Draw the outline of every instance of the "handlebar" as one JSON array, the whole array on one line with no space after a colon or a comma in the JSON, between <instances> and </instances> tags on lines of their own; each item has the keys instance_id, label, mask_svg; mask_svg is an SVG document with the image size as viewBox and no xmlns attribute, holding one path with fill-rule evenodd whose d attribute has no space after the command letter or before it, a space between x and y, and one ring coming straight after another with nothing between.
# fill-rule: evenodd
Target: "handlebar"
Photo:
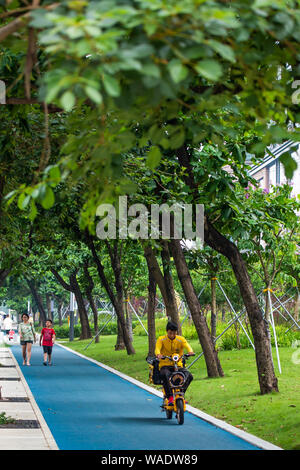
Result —
<instances>
[{"instance_id":1,"label":"handlebar","mask_svg":"<svg viewBox=\"0 0 300 470\"><path fill-rule=\"evenodd\" d=\"M147 357L146 360L149 364L153 365L153 361L159 361L159 359L154 356L155 357ZM184 357L185 358L191 357L196 355L195 354L195 353L191 354L184 354L181 356L179 358L177 362ZM166 359L166 358L172 361L173 361L173 358L169 356L162 356L162 359Z\"/></svg>"},{"instance_id":2,"label":"handlebar","mask_svg":"<svg viewBox=\"0 0 300 470\"><path fill-rule=\"evenodd\" d=\"M181 358L185 357L184 358L192 357L190 356L195 356L195 353L191 354L186 354L187 353L183 354L183 355L179 357L178 362ZM162 356L161 360L162 359L168 359L172 361L173 359L172 357L168 356Z\"/></svg>"}]
</instances>

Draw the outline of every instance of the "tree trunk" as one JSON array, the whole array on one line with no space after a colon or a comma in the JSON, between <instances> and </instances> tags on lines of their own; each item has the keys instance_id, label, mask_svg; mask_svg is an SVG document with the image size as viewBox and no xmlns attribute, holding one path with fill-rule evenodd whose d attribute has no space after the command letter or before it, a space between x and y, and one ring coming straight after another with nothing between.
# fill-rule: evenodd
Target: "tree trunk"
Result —
<instances>
[{"instance_id":1,"label":"tree trunk","mask_svg":"<svg viewBox=\"0 0 300 470\"><path fill-rule=\"evenodd\" d=\"M46 298L47 314L47 318L51 318L49 319L53 320L52 316L51 307L51 295L47 293L46 294Z\"/></svg>"},{"instance_id":2,"label":"tree trunk","mask_svg":"<svg viewBox=\"0 0 300 470\"><path fill-rule=\"evenodd\" d=\"M156 282L152 272L148 267L148 275L149 279L148 288L148 295L147 316L148 338L148 357L152 357L155 355L156 335L155 318L156 296Z\"/></svg>"},{"instance_id":3,"label":"tree trunk","mask_svg":"<svg viewBox=\"0 0 300 470\"><path fill-rule=\"evenodd\" d=\"M215 341L216 337L216 331L217 313L216 294L216 278L212 276L211 281L211 336L213 341Z\"/></svg>"},{"instance_id":4,"label":"tree trunk","mask_svg":"<svg viewBox=\"0 0 300 470\"><path fill-rule=\"evenodd\" d=\"M74 293L77 303L81 326L81 334L80 339L87 339L91 338L91 332L89 324L88 317L85 307L84 300L76 277L78 269L73 272L69 277L69 284L64 280L54 268L50 268L50 270L57 280L62 286L66 290Z\"/></svg>"},{"instance_id":5,"label":"tree trunk","mask_svg":"<svg viewBox=\"0 0 300 470\"><path fill-rule=\"evenodd\" d=\"M27 278L27 283L30 289L34 299L37 305L40 315L40 320L42 324L45 324L47 317L45 309L43 305L43 302L41 297L37 289L33 280Z\"/></svg>"},{"instance_id":6,"label":"tree trunk","mask_svg":"<svg viewBox=\"0 0 300 470\"><path fill-rule=\"evenodd\" d=\"M183 289L189 309L193 319L205 359L208 377L218 377L224 375L213 343L210 334L205 318L201 310L199 302L185 259L179 239L171 239L170 244L179 279Z\"/></svg>"},{"instance_id":7,"label":"tree trunk","mask_svg":"<svg viewBox=\"0 0 300 470\"><path fill-rule=\"evenodd\" d=\"M0 272L0 288L3 285L7 277L11 271L12 270L12 266L11 268L5 269L1 269Z\"/></svg>"},{"instance_id":8,"label":"tree trunk","mask_svg":"<svg viewBox=\"0 0 300 470\"><path fill-rule=\"evenodd\" d=\"M123 313L121 315L123 318L123 325L119 316L118 327L118 331L117 342L115 346L115 350L120 350L125 348L124 330L126 330L126 335L130 344L132 344L132 339L130 336L127 326L126 319L124 313L124 293L122 276L121 269L120 258L118 252L118 243L116 239L114 242L113 250L107 241L107 244L115 279L116 299L118 307L118 311Z\"/></svg>"},{"instance_id":9,"label":"tree trunk","mask_svg":"<svg viewBox=\"0 0 300 470\"><path fill-rule=\"evenodd\" d=\"M278 391L278 382L275 375L272 357L268 337L268 327L267 323L264 319L247 269L238 248L229 240L218 232L205 216L204 229L204 237L205 241L209 246L225 256L230 262L237 280L242 297L247 311L254 340L258 377L261 393L264 394L274 391ZM196 201L199 193L197 184L195 181L189 153L186 146L184 145L175 152L182 167L186 168L186 173L185 180L192 190Z\"/></svg>"},{"instance_id":10,"label":"tree trunk","mask_svg":"<svg viewBox=\"0 0 300 470\"><path fill-rule=\"evenodd\" d=\"M167 299L168 297L168 303L171 320L178 325L178 334L181 335L182 331L178 309L174 287L173 280L171 272L171 264L168 241L162 240L160 243L162 247L161 255L163 267L165 288Z\"/></svg>"},{"instance_id":11,"label":"tree trunk","mask_svg":"<svg viewBox=\"0 0 300 470\"><path fill-rule=\"evenodd\" d=\"M98 330L99 332L98 325L98 313L97 308L95 303L94 298L91 292L87 292L86 294L91 308L93 313L93 319L94 325L95 335L97 335L95 339L95 343L99 343L99 339Z\"/></svg>"},{"instance_id":12,"label":"tree trunk","mask_svg":"<svg viewBox=\"0 0 300 470\"><path fill-rule=\"evenodd\" d=\"M125 311L126 325L130 339L132 342L133 340L133 335L132 318L132 313L130 309L127 307L129 307L127 299L128 298L126 294L125 297L126 297L125 306Z\"/></svg>"},{"instance_id":13,"label":"tree trunk","mask_svg":"<svg viewBox=\"0 0 300 470\"><path fill-rule=\"evenodd\" d=\"M269 300L269 294L270 284L267 284L267 286L265 290L265 317L266 321L270 322L270 310L271 306Z\"/></svg>"},{"instance_id":14,"label":"tree trunk","mask_svg":"<svg viewBox=\"0 0 300 470\"><path fill-rule=\"evenodd\" d=\"M62 316L63 304L62 302L58 304L58 320L59 326L62 326Z\"/></svg>"},{"instance_id":15,"label":"tree trunk","mask_svg":"<svg viewBox=\"0 0 300 470\"><path fill-rule=\"evenodd\" d=\"M89 272L88 267L88 263L84 263L84 271L86 282L87 282L86 293L87 298L93 314L93 318L95 334L96 338L95 339L95 343L99 343L98 326L98 312L95 301L93 296L94 282L92 277Z\"/></svg>"},{"instance_id":16,"label":"tree trunk","mask_svg":"<svg viewBox=\"0 0 300 470\"><path fill-rule=\"evenodd\" d=\"M206 218L204 226L205 238L205 242L214 249L228 258L230 262L237 280L239 287L248 315L254 341L256 359L260 389L262 394L278 391L278 382L275 375L268 334L268 326L267 321L263 318L263 314L260 307L247 269L242 257L236 246L217 231Z\"/></svg>"},{"instance_id":17,"label":"tree trunk","mask_svg":"<svg viewBox=\"0 0 300 470\"><path fill-rule=\"evenodd\" d=\"M89 323L88 319L88 315L86 309L83 297L77 280L76 273L77 272L73 272L69 277L71 289L75 296L78 308L78 310L81 326L81 334L80 338L81 340L86 339L88 339L92 337Z\"/></svg>"},{"instance_id":18,"label":"tree trunk","mask_svg":"<svg viewBox=\"0 0 300 470\"><path fill-rule=\"evenodd\" d=\"M169 291L167 286L165 277L162 274L155 255L151 246L149 245L144 245L144 254L148 265L148 269L151 269L156 282L161 292L165 306L167 315L171 320L175 321L178 325L178 333L181 334L181 327L180 323L174 289ZM168 281L172 282L169 278Z\"/></svg>"},{"instance_id":19,"label":"tree trunk","mask_svg":"<svg viewBox=\"0 0 300 470\"><path fill-rule=\"evenodd\" d=\"M122 326L118 318L117 320L117 338L116 343L114 347L115 351L123 350L125 349L125 345L123 337ZM130 341L129 331L128 333L128 338Z\"/></svg>"},{"instance_id":20,"label":"tree trunk","mask_svg":"<svg viewBox=\"0 0 300 470\"><path fill-rule=\"evenodd\" d=\"M126 349L128 355L135 354L135 351L129 337L127 329L124 315L123 310L123 305L120 305L117 300L105 275L104 268L97 254L92 238L87 233L87 244L90 249L97 268L98 274L102 285L106 291L115 310L118 320L119 320L123 338Z\"/></svg>"},{"instance_id":21,"label":"tree trunk","mask_svg":"<svg viewBox=\"0 0 300 470\"><path fill-rule=\"evenodd\" d=\"M226 310L223 306L222 308L222 322L225 322L226 318Z\"/></svg>"}]
</instances>

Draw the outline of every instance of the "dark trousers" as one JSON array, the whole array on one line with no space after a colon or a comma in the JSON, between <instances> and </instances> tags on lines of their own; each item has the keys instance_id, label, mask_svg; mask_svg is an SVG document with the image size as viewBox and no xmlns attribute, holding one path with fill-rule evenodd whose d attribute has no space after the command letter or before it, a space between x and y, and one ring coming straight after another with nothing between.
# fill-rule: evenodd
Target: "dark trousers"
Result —
<instances>
[{"instance_id":1,"label":"dark trousers","mask_svg":"<svg viewBox=\"0 0 300 470\"><path fill-rule=\"evenodd\" d=\"M172 389L169 383L169 378L174 371L174 367L172 366L163 366L160 370L160 375L163 382L163 386L165 391L166 397L168 398L173 395L172 394ZM185 392L193 379L192 375L187 369L183 368L178 368L178 372L179 371L183 372L186 378L186 381L183 387L183 391Z\"/></svg>"}]
</instances>

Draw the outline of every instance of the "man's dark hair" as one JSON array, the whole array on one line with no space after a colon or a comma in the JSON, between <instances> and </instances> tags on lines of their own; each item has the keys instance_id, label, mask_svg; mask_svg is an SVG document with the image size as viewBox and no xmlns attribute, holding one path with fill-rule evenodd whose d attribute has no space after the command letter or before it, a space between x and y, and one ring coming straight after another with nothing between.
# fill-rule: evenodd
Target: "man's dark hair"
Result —
<instances>
[{"instance_id":1,"label":"man's dark hair","mask_svg":"<svg viewBox=\"0 0 300 470\"><path fill-rule=\"evenodd\" d=\"M28 313L25 313L25 311L22 315L23 318L24 314L28 319L29 317Z\"/></svg>"},{"instance_id":2,"label":"man's dark hair","mask_svg":"<svg viewBox=\"0 0 300 470\"><path fill-rule=\"evenodd\" d=\"M53 323L51 319L49 317L48 319L47 317L46 322L48 321L52 323L51 324Z\"/></svg>"},{"instance_id":3,"label":"man's dark hair","mask_svg":"<svg viewBox=\"0 0 300 470\"><path fill-rule=\"evenodd\" d=\"M170 320L167 324L166 329L167 332L169 330L174 331L178 331L178 327L177 324L171 321Z\"/></svg>"}]
</instances>

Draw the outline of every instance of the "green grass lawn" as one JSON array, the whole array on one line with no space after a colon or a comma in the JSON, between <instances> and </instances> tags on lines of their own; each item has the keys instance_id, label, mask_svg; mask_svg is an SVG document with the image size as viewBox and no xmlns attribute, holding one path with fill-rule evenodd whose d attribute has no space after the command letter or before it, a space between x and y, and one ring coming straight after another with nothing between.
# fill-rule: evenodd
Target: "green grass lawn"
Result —
<instances>
[{"instance_id":1,"label":"green grass lawn","mask_svg":"<svg viewBox=\"0 0 300 470\"><path fill-rule=\"evenodd\" d=\"M190 405L243 430L257 436L285 449L293 450L300 449L300 383L299 379L300 365L294 364L292 360L293 348L283 347L279 349L282 374L278 370L276 353L273 349L274 365L279 384L279 392L261 396L259 388L254 351L250 349L226 351L219 351L219 357L225 374L224 378L208 379L204 360L202 356L191 368L194 379L187 392L186 397ZM93 343L84 351L90 340L66 342L65 345L87 356L97 360L143 382L148 384L148 366L145 360L148 351L147 338L138 336L134 338L135 355L129 357L125 351L114 351L116 336L102 336L99 344ZM198 340L190 340L196 354L201 351Z\"/></svg>"}]
</instances>

